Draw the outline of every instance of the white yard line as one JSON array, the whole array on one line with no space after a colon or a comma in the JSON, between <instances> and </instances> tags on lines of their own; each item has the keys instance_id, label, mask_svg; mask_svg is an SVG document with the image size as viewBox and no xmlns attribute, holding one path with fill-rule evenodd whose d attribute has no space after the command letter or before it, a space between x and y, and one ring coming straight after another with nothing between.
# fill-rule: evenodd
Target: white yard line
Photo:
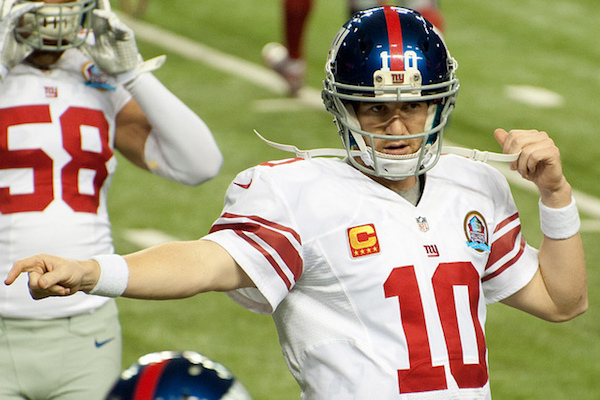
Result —
<instances>
[{"instance_id":1,"label":"white yard line","mask_svg":"<svg viewBox=\"0 0 600 400\"><path fill-rule=\"evenodd\" d=\"M141 248L145 248L153 246L162 243L179 240L179 239L160 231L151 229L126 229L123 234L123 238L130 243L135 245Z\"/></svg>"},{"instance_id":2,"label":"white yard line","mask_svg":"<svg viewBox=\"0 0 600 400\"><path fill-rule=\"evenodd\" d=\"M215 49L147 23L119 14L123 22L132 28L138 38L148 41L184 58L210 66L222 72L227 72L235 76L280 95L286 93L287 88L285 83L281 77L269 69ZM324 111L320 91L306 86L301 90L298 99L278 99L272 102L263 100L256 105L258 109L272 109L276 107L291 108L300 105ZM578 191L573 190L580 211L595 219L600 219L600 199ZM537 193L535 186L530 182L523 180L517 173L510 171L506 165L494 164L506 177L510 184ZM600 222L589 221L582 226L582 230L600 232ZM451 144L446 141L447 146Z\"/></svg>"}]
</instances>

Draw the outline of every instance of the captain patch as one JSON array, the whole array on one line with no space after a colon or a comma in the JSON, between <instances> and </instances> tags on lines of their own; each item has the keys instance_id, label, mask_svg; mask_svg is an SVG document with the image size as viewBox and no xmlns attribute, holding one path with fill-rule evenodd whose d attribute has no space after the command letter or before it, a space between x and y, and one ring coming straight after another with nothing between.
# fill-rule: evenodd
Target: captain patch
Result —
<instances>
[{"instance_id":1,"label":"captain patch","mask_svg":"<svg viewBox=\"0 0 600 400\"><path fill-rule=\"evenodd\" d=\"M368 224L349 228L347 231L351 254L353 258L379 253L380 249L378 240L374 225L372 224Z\"/></svg>"}]
</instances>

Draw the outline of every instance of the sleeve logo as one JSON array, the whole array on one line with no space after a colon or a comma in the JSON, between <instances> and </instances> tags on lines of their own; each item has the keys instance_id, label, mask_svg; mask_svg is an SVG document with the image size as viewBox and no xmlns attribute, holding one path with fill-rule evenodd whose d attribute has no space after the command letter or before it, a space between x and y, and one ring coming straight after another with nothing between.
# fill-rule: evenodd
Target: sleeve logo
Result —
<instances>
[{"instance_id":1,"label":"sleeve logo","mask_svg":"<svg viewBox=\"0 0 600 400\"><path fill-rule=\"evenodd\" d=\"M375 228L373 224L368 224L349 228L347 231L351 254L352 257L355 258L378 253L380 252L380 248Z\"/></svg>"},{"instance_id":2,"label":"sleeve logo","mask_svg":"<svg viewBox=\"0 0 600 400\"><path fill-rule=\"evenodd\" d=\"M467 240L467 245L475 250L479 252L490 252L490 247L488 243L488 230L486 222L483 216L478 211L471 211L466 216L464 220L464 229Z\"/></svg>"}]
</instances>

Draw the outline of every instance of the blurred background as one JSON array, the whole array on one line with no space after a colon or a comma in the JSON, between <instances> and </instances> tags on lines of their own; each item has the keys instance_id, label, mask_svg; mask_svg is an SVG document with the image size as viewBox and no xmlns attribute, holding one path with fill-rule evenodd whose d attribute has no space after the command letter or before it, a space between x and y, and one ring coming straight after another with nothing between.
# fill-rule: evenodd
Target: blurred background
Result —
<instances>
[{"instance_id":1,"label":"blurred background","mask_svg":"<svg viewBox=\"0 0 600 400\"><path fill-rule=\"evenodd\" d=\"M461 89L445 139L455 144L481 150L500 151L492 133L496 127L546 130L560 147L565 173L578 194L589 273L590 307L586 314L564 324L550 324L498 304L490 307L486 325L492 393L495 399L600 399L600 316L599 273L600 205L600 139L599 135L600 51L599 3L595 0L509 0L503 1L441 0L441 10L446 20L445 38L452 55L458 60ZM341 147L331 117L319 103L324 61L334 35L347 18L346 0L316 0L305 40L307 67L306 88L296 100L285 97L285 87L279 77L262 66L260 51L265 43L282 40L282 11L281 0L149 0L145 11L137 16L122 12L123 20L135 30L140 50L146 59L166 53L168 62L154 74L209 124L226 159L220 176L198 188L183 187L140 171L123 161L113 181L109 203L117 252L130 252L167 239L195 239L204 236L221 211L226 187L239 171L264 161L290 157L289 153L269 148L254 135L254 128L271 140L305 149L320 147ZM124 336L124 368L145 353L163 350L196 350L224 364L244 383L255 399L276 400L299 399L299 389L285 366L271 317L254 315L232 302L225 294L213 293L186 300L156 301L118 300ZM540 242L537 195L519 184L519 178L507 172L513 188L527 240L536 247ZM113 0L113 8L119 11L119 2Z\"/></svg>"}]
</instances>

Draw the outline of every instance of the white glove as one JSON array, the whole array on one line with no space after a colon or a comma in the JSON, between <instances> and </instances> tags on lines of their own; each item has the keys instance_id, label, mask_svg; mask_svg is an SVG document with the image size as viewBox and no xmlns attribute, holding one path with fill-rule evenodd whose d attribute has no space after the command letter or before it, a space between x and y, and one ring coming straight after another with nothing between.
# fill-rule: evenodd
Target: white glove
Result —
<instances>
[{"instance_id":1,"label":"white glove","mask_svg":"<svg viewBox=\"0 0 600 400\"><path fill-rule=\"evenodd\" d=\"M113 77L119 84L130 84L142 73L158 69L164 62L167 56L160 56L145 62L138 51L133 30L120 21L114 12L103 9L94 9L92 19L92 25L95 41L85 43L82 48L94 61L99 68L108 75Z\"/></svg>"},{"instance_id":2,"label":"white glove","mask_svg":"<svg viewBox=\"0 0 600 400\"><path fill-rule=\"evenodd\" d=\"M11 0L9 4L4 5L5 9L10 6L10 11L4 16L0 22L0 79L3 81L11 70L29 55L34 49L29 45L17 41L14 31L19 21L24 14L44 6L44 2L31 2L17 5L12 7L15 0Z\"/></svg>"}]
</instances>

